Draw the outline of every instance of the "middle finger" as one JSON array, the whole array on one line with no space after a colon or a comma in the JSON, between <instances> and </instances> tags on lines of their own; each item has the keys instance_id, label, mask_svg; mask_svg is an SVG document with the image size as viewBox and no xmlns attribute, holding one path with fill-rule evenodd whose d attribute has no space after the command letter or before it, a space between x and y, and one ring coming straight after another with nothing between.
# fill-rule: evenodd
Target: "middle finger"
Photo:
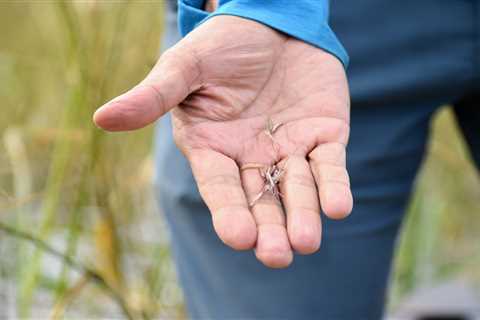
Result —
<instances>
[{"instance_id":1,"label":"middle finger","mask_svg":"<svg viewBox=\"0 0 480 320\"><path fill-rule=\"evenodd\" d=\"M293 253L289 242L285 225L285 216L280 202L268 191L258 198L251 207L252 212L257 225L257 240L255 252L258 259L267 266L274 268L279 268L286 267L293 261ZM250 169L242 170L242 183L247 195L250 205L256 199L265 186L265 181L258 169Z\"/></svg>"}]
</instances>

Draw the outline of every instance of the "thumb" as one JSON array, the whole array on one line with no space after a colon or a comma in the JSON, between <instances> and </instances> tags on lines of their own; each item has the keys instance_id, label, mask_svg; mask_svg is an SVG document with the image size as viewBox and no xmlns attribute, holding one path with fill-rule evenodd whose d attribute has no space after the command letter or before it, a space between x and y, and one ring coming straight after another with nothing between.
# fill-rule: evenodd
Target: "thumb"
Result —
<instances>
[{"instance_id":1,"label":"thumb","mask_svg":"<svg viewBox=\"0 0 480 320\"><path fill-rule=\"evenodd\" d=\"M192 92L199 88L200 70L194 55L183 48L174 47L163 54L153 69L145 79L132 89L108 102L97 110L94 115L93 119L96 125L108 131L122 131L138 129L143 127L151 123L179 104Z\"/></svg>"}]
</instances>

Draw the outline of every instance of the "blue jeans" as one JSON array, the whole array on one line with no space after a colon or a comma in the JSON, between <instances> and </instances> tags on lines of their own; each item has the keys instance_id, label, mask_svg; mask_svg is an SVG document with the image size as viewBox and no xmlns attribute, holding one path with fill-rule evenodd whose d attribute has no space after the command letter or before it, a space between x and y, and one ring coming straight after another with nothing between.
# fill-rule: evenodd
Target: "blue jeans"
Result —
<instances>
[{"instance_id":1,"label":"blue jeans","mask_svg":"<svg viewBox=\"0 0 480 320\"><path fill-rule=\"evenodd\" d=\"M352 100L351 135L347 156L353 194L355 201L353 213L346 220L334 221L323 216L324 233L320 252L307 256L297 256L289 268L281 270L268 269L255 259L253 252L236 252L223 245L214 232L209 212L199 196L187 162L175 147L171 134L170 120L164 117L157 126L156 152L158 199L169 225L173 251L190 316L195 319L263 318L268 319L378 319L382 317L386 287L395 243L415 176L424 154L431 116L440 105L455 104L459 121L471 146L473 157L480 161L480 58L480 1L422 0L391 1L373 0L357 1L337 0L332 2L331 25L352 57L348 73ZM167 46L178 40L174 18L170 16L165 42Z\"/></svg>"}]
</instances>

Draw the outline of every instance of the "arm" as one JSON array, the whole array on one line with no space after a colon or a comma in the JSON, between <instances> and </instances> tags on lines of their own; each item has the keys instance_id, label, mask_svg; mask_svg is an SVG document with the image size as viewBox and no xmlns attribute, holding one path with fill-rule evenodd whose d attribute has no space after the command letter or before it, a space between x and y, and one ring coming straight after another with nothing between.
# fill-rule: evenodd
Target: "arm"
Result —
<instances>
[{"instance_id":1,"label":"arm","mask_svg":"<svg viewBox=\"0 0 480 320\"><path fill-rule=\"evenodd\" d=\"M319 249L321 236L320 208L330 218L338 219L346 217L352 209L352 198L345 163L345 148L349 132L349 96L344 67L336 57L326 51L252 20L230 15L216 15L207 19L163 55L145 79L132 89L107 103L95 113L94 120L98 126L111 131L133 130L146 126L168 112L172 115L173 133L176 144L189 161L201 195L212 215L212 223L220 239L229 246L238 250L254 249L257 258L269 267L287 267L293 260L293 251L303 254L311 254ZM269 192L256 201L258 195L265 187L265 175L256 166L266 169L274 164L285 170L277 182L283 196L278 200Z\"/></svg>"}]
</instances>

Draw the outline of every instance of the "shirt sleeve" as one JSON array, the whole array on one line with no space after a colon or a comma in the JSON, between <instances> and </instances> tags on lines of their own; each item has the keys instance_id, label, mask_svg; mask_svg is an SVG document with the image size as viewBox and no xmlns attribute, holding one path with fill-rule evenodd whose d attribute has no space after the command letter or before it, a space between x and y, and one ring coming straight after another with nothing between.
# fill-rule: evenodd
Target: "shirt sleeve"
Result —
<instances>
[{"instance_id":1,"label":"shirt sleeve","mask_svg":"<svg viewBox=\"0 0 480 320\"><path fill-rule=\"evenodd\" d=\"M203 10L204 0L178 0L178 13L179 29L183 37L200 24L212 17L220 15L232 15L256 21L324 50L334 55L341 61L345 68L347 67L349 60L348 54L329 26L328 24L329 8L329 0L220 0L218 9L212 13L207 12Z\"/></svg>"}]
</instances>

